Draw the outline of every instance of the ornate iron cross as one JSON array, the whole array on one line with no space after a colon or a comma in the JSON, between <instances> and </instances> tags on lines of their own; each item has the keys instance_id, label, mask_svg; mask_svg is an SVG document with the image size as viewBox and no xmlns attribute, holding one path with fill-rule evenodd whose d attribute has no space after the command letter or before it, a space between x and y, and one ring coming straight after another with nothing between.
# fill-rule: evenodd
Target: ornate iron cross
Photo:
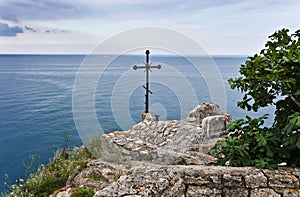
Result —
<instances>
[{"instance_id":1,"label":"ornate iron cross","mask_svg":"<svg viewBox=\"0 0 300 197\"><path fill-rule=\"evenodd\" d=\"M135 70L140 69L145 69L146 75L146 86L142 86L144 87L146 92L145 95L145 113L149 113L149 93L152 94L152 93L149 88L149 71L151 71L151 68L155 68L160 69L161 67L161 65L153 66L150 65L153 63L149 63L149 57L150 51L148 50L145 51L146 57L146 63L143 64L146 66L136 66L138 65L133 66L134 71Z\"/></svg>"}]
</instances>

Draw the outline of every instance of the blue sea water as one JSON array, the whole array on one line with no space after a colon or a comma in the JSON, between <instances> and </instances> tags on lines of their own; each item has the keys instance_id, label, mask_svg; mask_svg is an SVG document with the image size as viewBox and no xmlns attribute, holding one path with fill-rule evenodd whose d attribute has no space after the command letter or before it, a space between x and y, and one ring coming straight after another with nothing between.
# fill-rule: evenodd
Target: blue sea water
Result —
<instances>
[{"instance_id":1,"label":"blue sea water","mask_svg":"<svg viewBox=\"0 0 300 197\"><path fill-rule=\"evenodd\" d=\"M33 171L38 165L48 163L58 149L64 146L66 134L71 133L70 146L81 146L82 142L74 122L72 100L74 85L81 64L86 57L82 55L0 55L0 192L4 190L4 181L11 185L17 179L26 177L26 168L29 164L29 155L35 155L35 161ZM112 101L114 91L119 91L114 98L130 92L128 109L125 109L135 123L139 122L141 114L144 110L144 90L141 84L137 84L134 89L130 89L125 82L120 82L125 73L129 71L134 64L141 64L144 60L144 56L124 55L119 57L104 71L95 91L95 106L97 118L105 132L120 129L124 129L115 118ZM236 56L217 56L212 58L220 71L224 84L227 102L225 111L233 115L233 119L242 118L246 115L258 116L267 113L272 113L273 108L268 108L257 113L252 113L239 109L236 105L237 101L243 96L235 90L231 90L227 83L228 78L240 76L238 72L240 65L245 62L246 57ZM169 65L175 68L182 76L193 87L198 103L211 101L210 90L205 80L184 58L172 56L151 56L151 60L162 64L163 68ZM150 85L154 95L151 95L150 103L157 103L152 109L161 114L161 119L178 119L182 117L180 106L181 102L178 96L178 90L170 89L167 84L162 84L155 82ZM164 78L170 78L170 83L174 84L178 89L182 88L177 75L168 72ZM157 75L161 70L152 69L150 77ZM136 70L140 75L144 77L143 71ZM116 84L123 85L119 89L115 87ZM6 173L10 178L5 178Z\"/></svg>"}]
</instances>

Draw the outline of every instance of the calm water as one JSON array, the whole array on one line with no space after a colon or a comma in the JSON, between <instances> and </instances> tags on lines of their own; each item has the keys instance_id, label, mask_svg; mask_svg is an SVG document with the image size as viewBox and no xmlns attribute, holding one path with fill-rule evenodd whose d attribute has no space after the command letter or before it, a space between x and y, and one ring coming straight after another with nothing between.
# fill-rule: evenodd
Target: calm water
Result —
<instances>
[{"instance_id":1,"label":"calm water","mask_svg":"<svg viewBox=\"0 0 300 197\"><path fill-rule=\"evenodd\" d=\"M48 162L53 156L55 151L63 147L66 133L71 133L71 146L81 146L82 142L75 125L72 108L72 97L75 79L79 68L85 56L47 55L0 55L0 188L0 193L3 189L5 172L10 176L7 182L11 185L16 179L25 177L25 166L29 164L29 155L34 155L36 160L34 167ZM140 115L144 110L144 90L140 81L144 79L144 74L142 70L132 71L131 66L144 62L144 56L122 56L115 60L104 72L96 87L95 94L95 104L96 116L105 132L117 129L125 129L140 120ZM198 103L211 101L209 86L206 83L204 78L184 58L165 56L154 56L150 58L155 63L160 63L164 67L160 70L153 69L150 75L154 81L151 85L151 89L154 93L151 97L151 111L156 114L160 114L162 119L178 119L187 115L182 113L180 109L182 92L184 87L178 77L178 72L184 81L188 81L190 86L194 89L196 98ZM221 73L225 88L227 101L226 112L232 114L234 119L241 118L247 115L259 115L272 112L272 108L268 108L258 114L251 114L236 107L236 102L241 98L241 94L229 88L227 82L228 78L238 76L239 66L245 62L246 57L213 57ZM129 125L123 124L113 116L116 110L125 111L132 119L128 121L124 118ZM129 105L127 109L120 109L117 98L122 99L129 91L130 95L127 99ZM177 73L173 73L171 71L163 72L169 66L175 68ZM134 72L141 77L130 77L131 72ZM159 79L165 79L165 84L158 83ZM137 85L132 89L130 85L136 81ZM155 76L161 77L155 82ZM176 88L170 89L171 83ZM88 121L86 125L93 127ZM122 78L128 74L127 78ZM183 95L189 97L191 95Z\"/></svg>"}]
</instances>

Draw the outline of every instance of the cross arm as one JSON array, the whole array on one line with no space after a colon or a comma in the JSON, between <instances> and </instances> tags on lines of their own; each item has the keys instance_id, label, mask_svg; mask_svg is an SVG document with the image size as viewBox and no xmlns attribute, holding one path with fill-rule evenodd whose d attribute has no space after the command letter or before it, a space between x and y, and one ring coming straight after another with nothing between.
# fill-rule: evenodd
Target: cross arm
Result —
<instances>
[{"instance_id":1,"label":"cross arm","mask_svg":"<svg viewBox=\"0 0 300 197\"><path fill-rule=\"evenodd\" d=\"M134 71L135 70L140 69L146 69L149 68L147 69L154 68L161 69L161 65L153 66L138 66L137 65L133 66Z\"/></svg>"},{"instance_id":2,"label":"cross arm","mask_svg":"<svg viewBox=\"0 0 300 197\"><path fill-rule=\"evenodd\" d=\"M140 66L134 65L136 66L133 66L134 71L135 70L140 69L144 69L148 67L144 66Z\"/></svg>"},{"instance_id":3,"label":"cross arm","mask_svg":"<svg viewBox=\"0 0 300 197\"><path fill-rule=\"evenodd\" d=\"M150 68L154 68L161 69L161 65L156 65L158 66L150 66Z\"/></svg>"}]
</instances>

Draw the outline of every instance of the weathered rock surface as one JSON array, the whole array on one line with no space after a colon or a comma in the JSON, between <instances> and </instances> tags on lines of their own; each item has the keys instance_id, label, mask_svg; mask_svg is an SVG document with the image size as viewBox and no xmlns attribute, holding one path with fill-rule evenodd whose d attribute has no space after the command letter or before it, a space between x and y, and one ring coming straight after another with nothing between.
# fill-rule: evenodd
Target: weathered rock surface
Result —
<instances>
[{"instance_id":1,"label":"weathered rock surface","mask_svg":"<svg viewBox=\"0 0 300 197\"><path fill-rule=\"evenodd\" d=\"M231 115L221 112L218 105L213 103L203 103L192 110L187 119L182 120L160 121L151 120L142 122L134 126L130 130L119 132L119 131L102 136L102 149L106 155L118 155L118 157L121 161L132 160L148 160L154 163L161 164L183 164L187 165L194 164L204 164L212 162L216 159L206 154L214 144L228 133L226 130L227 126L231 121Z\"/></svg>"},{"instance_id":2,"label":"weathered rock surface","mask_svg":"<svg viewBox=\"0 0 300 197\"><path fill-rule=\"evenodd\" d=\"M95 197L132 196L171 196L182 196L186 197L209 196L300 196L300 169L284 168L282 167L275 171L263 170L251 167L243 168L207 166L202 166L216 160L207 153L214 144L228 134L226 129L231 120L230 115L220 111L219 106L212 103L203 103L191 111L187 119L182 120L162 121L148 120L140 123L125 131L118 131L102 136L101 143L103 154L101 159L89 161L84 169L79 168L68 180L65 187L51 197L70 197L75 188L82 187L93 188Z\"/></svg>"},{"instance_id":3,"label":"weathered rock surface","mask_svg":"<svg viewBox=\"0 0 300 197\"><path fill-rule=\"evenodd\" d=\"M264 170L251 167L223 167L196 165L161 165L145 162L132 161L119 165L109 163L99 160L91 160L88 164L86 169L69 178L67 188L70 188L56 195L55 197L70 196L72 192L71 187L90 187L94 189L95 197L130 196L155 196L159 197L164 196L189 196L193 197L198 196L254 196L300 196L299 178L300 169L284 168L282 167L275 171Z\"/></svg>"}]
</instances>

